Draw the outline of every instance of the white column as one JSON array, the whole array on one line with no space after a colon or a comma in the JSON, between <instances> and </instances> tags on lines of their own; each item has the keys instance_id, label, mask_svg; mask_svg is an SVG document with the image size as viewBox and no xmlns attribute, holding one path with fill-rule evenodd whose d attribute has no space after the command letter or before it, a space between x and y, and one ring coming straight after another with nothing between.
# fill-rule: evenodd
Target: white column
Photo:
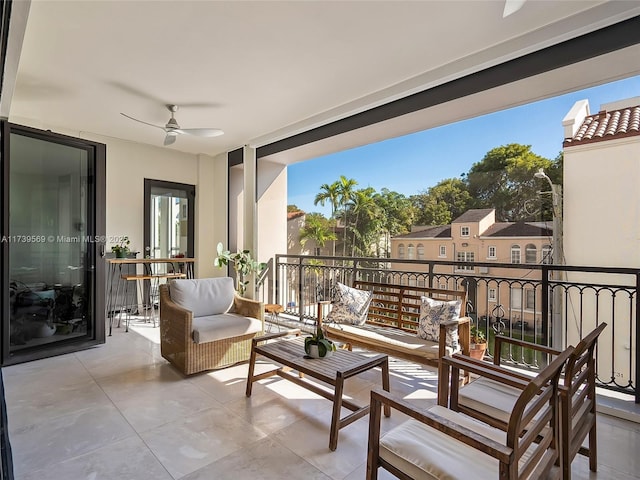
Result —
<instances>
[{"instance_id":1,"label":"white column","mask_svg":"<svg viewBox=\"0 0 640 480\"><path fill-rule=\"evenodd\" d=\"M256 194L257 176L256 149L249 146L244 146L243 149L244 201L243 208L243 239L242 248L251 252L251 256L256 259L259 258L257 235L257 192ZM253 299L255 295L255 280L252 276L249 280L245 294L246 297Z\"/></svg>"}]
</instances>

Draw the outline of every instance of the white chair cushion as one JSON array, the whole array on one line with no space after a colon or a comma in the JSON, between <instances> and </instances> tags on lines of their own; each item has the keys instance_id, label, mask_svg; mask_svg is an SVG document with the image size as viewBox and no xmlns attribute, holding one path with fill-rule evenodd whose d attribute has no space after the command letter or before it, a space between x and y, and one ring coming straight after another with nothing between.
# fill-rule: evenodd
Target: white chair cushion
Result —
<instances>
[{"instance_id":1,"label":"white chair cushion","mask_svg":"<svg viewBox=\"0 0 640 480\"><path fill-rule=\"evenodd\" d=\"M409 420L389 432L380 440L380 457L392 464L415 479L450 479L471 478L475 480L486 479L498 479L498 461L478 451L447 435L414 420ZM469 417L449 410L443 407L436 406L428 410L498 442L504 442L505 436L504 432L476 421Z\"/></svg>"},{"instance_id":2,"label":"white chair cushion","mask_svg":"<svg viewBox=\"0 0 640 480\"><path fill-rule=\"evenodd\" d=\"M224 313L222 314L193 318L193 341L198 344L251 334L262 332L262 322L254 318L246 317L231 313Z\"/></svg>"},{"instance_id":3,"label":"white chair cushion","mask_svg":"<svg viewBox=\"0 0 640 480\"><path fill-rule=\"evenodd\" d=\"M507 423L517 400L522 390L501 383L484 377L480 377L459 389L458 403L474 410L482 412L490 416L503 422Z\"/></svg>"},{"instance_id":4,"label":"white chair cushion","mask_svg":"<svg viewBox=\"0 0 640 480\"><path fill-rule=\"evenodd\" d=\"M418 355L428 359L435 359L439 358L439 347L438 343L422 339L411 333L398 329L386 327L378 327L367 324L359 326L355 326L343 324L337 325L325 324L325 329L328 337L331 338L332 333L335 335L348 335L354 342L358 341L373 346L387 347L391 346L395 349L407 354ZM446 346L446 354L451 355L459 351Z\"/></svg>"},{"instance_id":5,"label":"white chair cushion","mask_svg":"<svg viewBox=\"0 0 640 480\"><path fill-rule=\"evenodd\" d=\"M227 313L233 304L235 292L233 279L229 277L222 277L220 278L196 279L185 279L173 280L170 284L170 295L172 300L180 306L192 312L194 317L200 317Z\"/></svg>"}]
</instances>

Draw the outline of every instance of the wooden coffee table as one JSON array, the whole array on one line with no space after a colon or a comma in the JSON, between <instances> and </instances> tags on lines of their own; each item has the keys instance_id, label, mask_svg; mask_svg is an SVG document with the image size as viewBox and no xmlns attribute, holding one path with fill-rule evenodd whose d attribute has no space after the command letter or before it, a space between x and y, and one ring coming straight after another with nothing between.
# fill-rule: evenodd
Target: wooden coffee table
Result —
<instances>
[{"instance_id":1,"label":"wooden coffee table","mask_svg":"<svg viewBox=\"0 0 640 480\"><path fill-rule=\"evenodd\" d=\"M375 367L381 367L383 389L389 392L389 378L388 357L384 355L367 356L345 350L336 350L329 358L315 359L306 356L304 350L304 338L298 329L289 331L275 333L253 338L246 389L246 397L251 396L252 384L256 381L276 375L286 379L332 401L333 407L329 443L330 450L334 451L337 446L339 430L369 413L370 405L360 406L343 397L345 380ZM277 369L254 375L256 358L259 354L284 366ZM333 386L334 390L333 394L306 380L304 374ZM340 419L341 406L353 412ZM297 336L273 342L266 343L267 340L272 340L291 335ZM284 370L286 366L299 372L297 376ZM390 409L387 404L384 408L384 415L390 417Z\"/></svg>"}]
</instances>

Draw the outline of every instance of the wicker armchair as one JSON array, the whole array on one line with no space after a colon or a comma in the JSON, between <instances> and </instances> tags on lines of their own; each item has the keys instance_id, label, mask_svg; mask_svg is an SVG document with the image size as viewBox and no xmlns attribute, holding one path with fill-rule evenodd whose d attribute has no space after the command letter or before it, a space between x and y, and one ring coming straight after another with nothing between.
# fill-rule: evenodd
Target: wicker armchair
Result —
<instances>
[{"instance_id":1,"label":"wicker armchair","mask_svg":"<svg viewBox=\"0 0 640 480\"><path fill-rule=\"evenodd\" d=\"M234 295L232 307L223 315L227 317L235 314L241 320L246 322L250 316L248 327L234 336L226 336L222 333L223 338L198 343L195 338L194 327L197 331L198 317L194 323L194 316L192 311L179 305L170 296L170 285L160 285L160 321L161 353L163 357L174 365L186 375L212 369L216 369L232 365L249 359L251 347L251 340L264 332L264 308L261 302L250 300Z\"/></svg>"}]
</instances>

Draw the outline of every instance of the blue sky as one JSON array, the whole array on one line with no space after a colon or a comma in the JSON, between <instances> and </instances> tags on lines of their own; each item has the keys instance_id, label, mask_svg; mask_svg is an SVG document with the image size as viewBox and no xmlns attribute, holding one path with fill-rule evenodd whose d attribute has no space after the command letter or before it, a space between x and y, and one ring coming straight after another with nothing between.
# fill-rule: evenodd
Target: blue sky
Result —
<instances>
[{"instance_id":1,"label":"blue sky","mask_svg":"<svg viewBox=\"0 0 640 480\"><path fill-rule=\"evenodd\" d=\"M320 212L330 216L330 206L313 206L313 201L323 183L331 184L342 175L356 180L359 188L372 187L379 191L384 188L409 196L425 190L446 178L458 177L467 172L473 163L480 161L490 149L511 143L531 145L534 153L553 160L562 149L563 133L562 120L576 101L588 98L591 113L598 112L600 104L640 96L640 75L628 79L622 80L472 119L360 147L292 165L288 169L288 204L294 204L306 212Z\"/></svg>"}]
</instances>

